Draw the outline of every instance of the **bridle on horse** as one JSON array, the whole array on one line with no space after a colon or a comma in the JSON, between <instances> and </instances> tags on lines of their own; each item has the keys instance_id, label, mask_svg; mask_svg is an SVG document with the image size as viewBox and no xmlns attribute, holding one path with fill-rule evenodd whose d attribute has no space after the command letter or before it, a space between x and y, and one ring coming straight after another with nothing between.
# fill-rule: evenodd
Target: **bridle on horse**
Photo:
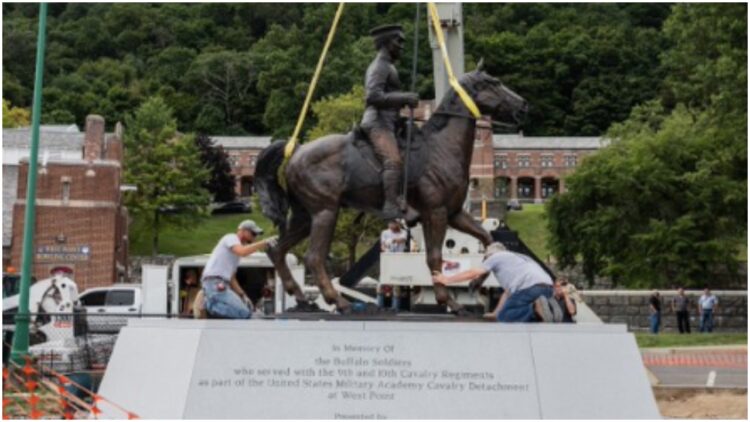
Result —
<instances>
[{"instance_id":1,"label":"bridle on horse","mask_svg":"<svg viewBox=\"0 0 750 422\"><path fill-rule=\"evenodd\" d=\"M431 114L436 115L442 115L463 118L472 120L476 121L477 119L473 115L466 113L462 113L446 111L436 111ZM516 129L517 125L507 123L494 120L490 120L491 124L496 127L501 127L507 129ZM416 121L424 122L428 121L425 119L419 119L415 118Z\"/></svg>"}]
</instances>

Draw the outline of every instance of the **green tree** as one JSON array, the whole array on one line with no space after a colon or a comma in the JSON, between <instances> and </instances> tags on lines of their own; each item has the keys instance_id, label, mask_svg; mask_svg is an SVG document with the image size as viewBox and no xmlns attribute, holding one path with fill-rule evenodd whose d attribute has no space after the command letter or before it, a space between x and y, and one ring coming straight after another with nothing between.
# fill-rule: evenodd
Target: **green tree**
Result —
<instances>
[{"instance_id":1,"label":"green tree","mask_svg":"<svg viewBox=\"0 0 750 422\"><path fill-rule=\"evenodd\" d=\"M670 5L648 5L638 8L616 4L466 4L465 10L467 54L477 57L484 56L487 70L530 101L531 109L523 131L532 135L601 135L613 122L625 120L632 107L653 97L653 89L660 83L659 56L666 44L658 27ZM652 18L643 19L647 13Z\"/></svg>"},{"instance_id":2,"label":"green tree","mask_svg":"<svg viewBox=\"0 0 750 422\"><path fill-rule=\"evenodd\" d=\"M674 6L672 14L664 25L664 32L674 46L663 53L662 62L667 74L665 81L667 92L664 97L665 103L669 105L683 103L694 109L704 109L715 106L720 107L723 114L747 109L747 4L729 4L711 3L709 4L682 4Z\"/></svg>"},{"instance_id":3,"label":"green tree","mask_svg":"<svg viewBox=\"0 0 750 422\"><path fill-rule=\"evenodd\" d=\"M203 187L211 194L214 201L219 202L227 202L232 201L236 198L235 183L235 177L231 172L231 167L228 154L224 151L223 147L215 145L213 141L206 135L199 135L194 138L200 152L201 160L204 167L209 169L210 175Z\"/></svg>"},{"instance_id":4,"label":"green tree","mask_svg":"<svg viewBox=\"0 0 750 422\"><path fill-rule=\"evenodd\" d=\"M608 275L623 285L643 287L665 287L675 282L692 286L717 283L717 277L736 280L738 250L747 237L747 86L746 5L683 4L675 6L664 27L672 48L661 56L666 73L664 97L635 108L627 120L612 127L607 134L613 144L585 161L566 181L568 192L553 199L548 205L551 246L563 266L573 265L580 257L587 276Z\"/></svg>"},{"instance_id":5,"label":"green tree","mask_svg":"<svg viewBox=\"0 0 750 422\"><path fill-rule=\"evenodd\" d=\"M29 126L31 114L29 110L27 109L11 106L10 102L4 99L2 99L3 128L11 128Z\"/></svg>"},{"instance_id":6,"label":"green tree","mask_svg":"<svg viewBox=\"0 0 750 422\"><path fill-rule=\"evenodd\" d=\"M146 101L131 115L126 117L125 144L125 182L136 186L137 190L126 197L126 204L133 214L138 216L151 228L152 240L152 254L157 255L160 229L167 224L185 228L206 215L210 196L204 187L209 177L209 172L201 163L200 152L192 135L183 135L177 132L176 120L172 117L172 111L160 97L152 97Z\"/></svg>"},{"instance_id":7,"label":"green tree","mask_svg":"<svg viewBox=\"0 0 750 422\"><path fill-rule=\"evenodd\" d=\"M312 108L314 114L317 119L317 123L315 127L310 130L306 138L313 140L332 133L343 133L349 130L361 120L365 107L365 100L364 87L361 85L355 85L350 92L337 96L324 98L317 102L313 103Z\"/></svg>"},{"instance_id":8,"label":"green tree","mask_svg":"<svg viewBox=\"0 0 750 422\"><path fill-rule=\"evenodd\" d=\"M217 122L203 122L204 125L230 127L242 129L243 122L252 111L252 104L257 103L259 100L255 92L256 78L256 72L248 54L235 51L221 50L219 51L202 53L195 58L190 66L185 77L187 85L192 86L193 90L204 106L204 111L208 107L221 113L215 115L222 118ZM201 112L201 117L205 120L206 114Z\"/></svg>"}]
</instances>

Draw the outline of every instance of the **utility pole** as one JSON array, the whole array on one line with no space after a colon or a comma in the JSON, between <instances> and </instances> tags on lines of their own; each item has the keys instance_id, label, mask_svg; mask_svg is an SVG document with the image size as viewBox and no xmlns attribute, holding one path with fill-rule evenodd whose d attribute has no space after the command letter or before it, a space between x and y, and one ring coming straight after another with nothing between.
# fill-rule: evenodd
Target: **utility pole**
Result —
<instances>
[{"instance_id":1,"label":"utility pole","mask_svg":"<svg viewBox=\"0 0 750 422\"><path fill-rule=\"evenodd\" d=\"M477 211L481 211L481 218L485 219L490 215L504 219L506 203L494 196L495 185L493 165L494 149L492 143L492 127L487 119L477 119L477 142L475 146L475 156L472 161L472 178L476 180L477 184L471 183L463 206L467 211L476 216ZM464 28L461 3L437 3L436 7L444 37L448 56L454 75L458 78L465 73L464 50ZM445 93L451 89L447 72L436 36L428 14L429 39L432 50L435 92L435 108L439 105Z\"/></svg>"},{"instance_id":2,"label":"utility pole","mask_svg":"<svg viewBox=\"0 0 750 422\"><path fill-rule=\"evenodd\" d=\"M456 77L460 77L465 72L464 61L464 39L462 15L462 7L461 3L437 3L436 5L442 28L451 66ZM428 12L427 16L428 22L430 44L432 49L434 75L435 95L435 106L439 104L443 96L450 88L447 71L446 71L440 50Z\"/></svg>"},{"instance_id":3,"label":"utility pole","mask_svg":"<svg viewBox=\"0 0 750 422\"><path fill-rule=\"evenodd\" d=\"M22 267L18 313L15 318L15 327L11 355L11 359L17 363L22 363L28 353L29 343L29 325L30 321L29 306L30 285L33 259L33 243L35 220L35 213L36 185L40 121L41 111L46 28L47 3L40 4L34 90L32 120L32 127L30 153L27 180L27 185L22 256Z\"/></svg>"}]
</instances>

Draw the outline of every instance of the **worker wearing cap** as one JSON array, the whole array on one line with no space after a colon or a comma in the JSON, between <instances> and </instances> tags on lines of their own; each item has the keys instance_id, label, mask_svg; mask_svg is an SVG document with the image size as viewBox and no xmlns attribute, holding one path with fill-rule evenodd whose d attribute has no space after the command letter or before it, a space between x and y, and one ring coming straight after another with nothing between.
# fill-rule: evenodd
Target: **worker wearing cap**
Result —
<instances>
[{"instance_id":1,"label":"worker wearing cap","mask_svg":"<svg viewBox=\"0 0 750 422\"><path fill-rule=\"evenodd\" d=\"M384 25L373 29L370 34L373 38L378 53L367 69L365 82L366 94L365 101L366 108L360 126L368 135L376 153L383 166L383 180L385 201L383 209L384 218L401 218L407 206L399 196L399 191L402 163L395 135L396 124L398 120L400 109L405 106L417 107L419 99L418 94L409 92L400 92L400 83L394 63L399 59L404 48L404 34L401 25Z\"/></svg>"},{"instance_id":2,"label":"worker wearing cap","mask_svg":"<svg viewBox=\"0 0 750 422\"><path fill-rule=\"evenodd\" d=\"M487 246L485 253L485 259L481 266L464 271L451 276L446 276L439 273L433 275L433 282L444 285L473 280L492 272L504 290L496 309L498 322L530 322L534 321L553 322L553 316L548 303L553 294L553 283L551 278L538 263L526 255L509 251L501 243L493 243Z\"/></svg>"},{"instance_id":3,"label":"worker wearing cap","mask_svg":"<svg viewBox=\"0 0 750 422\"><path fill-rule=\"evenodd\" d=\"M204 268L201 279L206 311L213 317L232 319L246 319L251 317L252 305L246 294L237 281L235 275L240 259L274 244L276 237L253 243L257 237L264 232L253 220L244 220L239 225L236 233L230 233L222 237L212 252L210 257Z\"/></svg>"}]
</instances>

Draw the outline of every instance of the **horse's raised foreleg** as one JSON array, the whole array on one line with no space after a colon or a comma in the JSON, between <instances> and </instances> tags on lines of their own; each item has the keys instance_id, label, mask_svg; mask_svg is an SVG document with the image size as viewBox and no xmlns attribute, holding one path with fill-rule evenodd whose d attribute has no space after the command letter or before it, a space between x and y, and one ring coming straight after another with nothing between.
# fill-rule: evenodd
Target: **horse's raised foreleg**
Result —
<instances>
[{"instance_id":1,"label":"horse's raised foreleg","mask_svg":"<svg viewBox=\"0 0 750 422\"><path fill-rule=\"evenodd\" d=\"M340 312L344 312L349 310L350 304L347 300L340 296L333 286L325 268L325 260L329 251L336 223L337 210L324 209L315 213L312 218L312 225L309 248L305 256L305 262L317 284L327 303L331 304L335 304Z\"/></svg>"},{"instance_id":2,"label":"horse's raised foreleg","mask_svg":"<svg viewBox=\"0 0 750 422\"><path fill-rule=\"evenodd\" d=\"M431 274L442 272L442 247L444 240L448 221L446 208L438 208L433 210L428 214L422 216L427 256L427 264L430 270ZM439 284L433 284L436 300L440 304L446 304L452 311L457 312L462 308L450 295L446 286Z\"/></svg>"},{"instance_id":3,"label":"horse's raised foreleg","mask_svg":"<svg viewBox=\"0 0 750 422\"><path fill-rule=\"evenodd\" d=\"M480 241L485 247L491 243L492 243L492 238L488 232L483 228L479 222L475 220L472 216L465 211L462 210L449 219L449 225L455 229L470 235Z\"/></svg>"},{"instance_id":4,"label":"horse's raised foreleg","mask_svg":"<svg viewBox=\"0 0 750 422\"><path fill-rule=\"evenodd\" d=\"M449 220L449 225L455 229L470 235L480 241L485 247L493 242L489 233L483 228L479 222L472 217L473 216L462 210ZM479 288L490 274L486 272L486 274L475 279L470 284L470 288L475 289Z\"/></svg>"},{"instance_id":5,"label":"horse's raised foreleg","mask_svg":"<svg viewBox=\"0 0 750 422\"><path fill-rule=\"evenodd\" d=\"M310 234L311 224L311 216L305 211L293 211L292 217L288 225L288 229L284 235L280 237L276 247L268 250L268 255L272 261L277 272L283 283L285 291L289 294L294 296L298 304L306 301L304 294L299 286L295 281L293 277L286 261L286 255L289 250Z\"/></svg>"}]
</instances>

